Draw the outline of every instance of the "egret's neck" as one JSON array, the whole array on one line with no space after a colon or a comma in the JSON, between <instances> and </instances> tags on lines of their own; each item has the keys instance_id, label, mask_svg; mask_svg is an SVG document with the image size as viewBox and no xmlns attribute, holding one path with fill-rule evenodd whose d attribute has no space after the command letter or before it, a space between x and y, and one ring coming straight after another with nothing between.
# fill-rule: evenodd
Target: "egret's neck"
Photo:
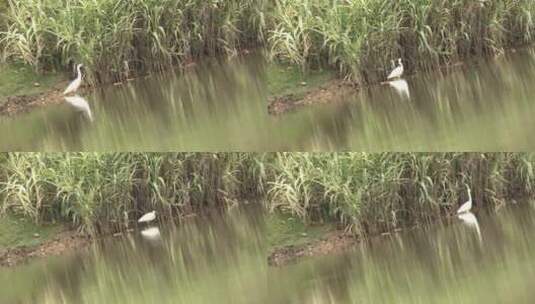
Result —
<instances>
[{"instance_id":1,"label":"egret's neck","mask_svg":"<svg viewBox=\"0 0 535 304\"><path fill-rule=\"evenodd\" d=\"M469 201L471 201L472 200L471 193L470 189L468 187L468 191Z\"/></svg>"},{"instance_id":2,"label":"egret's neck","mask_svg":"<svg viewBox=\"0 0 535 304\"><path fill-rule=\"evenodd\" d=\"M77 69L77 78L81 79L82 75L81 70L81 66L78 66Z\"/></svg>"}]
</instances>

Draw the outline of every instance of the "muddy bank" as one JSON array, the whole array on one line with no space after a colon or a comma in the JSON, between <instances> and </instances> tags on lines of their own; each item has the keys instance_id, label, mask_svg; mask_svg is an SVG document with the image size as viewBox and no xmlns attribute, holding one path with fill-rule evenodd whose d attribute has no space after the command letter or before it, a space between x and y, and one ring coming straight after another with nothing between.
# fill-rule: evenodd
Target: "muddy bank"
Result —
<instances>
[{"instance_id":1,"label":"muddy bank","mask_svg":"<svg viewBox=\"0 0 535 304\"><path fill-rule=\"evenodd\" d=\"M300 108L308 105L325 103L329 103L337 100L341 100L341 97L355 93L358 89L356 85L353 85L340 79L333 79L323 85L318 86L306 91L303 95L299 94L288 94L269 98L268 109L269 114L274 115L280 115Z\"/></svg>"},{"instance_id":2,"label":"muddy bank","mask_svg":"<svg viewBox=\"0 0 535 304\"><path fill-rule=\"evenodd\" d=\"M14 116L20 114L29 112L38 107L55 104L59 104L65 101L63 92L72 80L60 81L56 83L47 90L33 94L12 95L4 98L0 97L0 116ZM104 82L94 86L88 84L84 82L80 88L76 93L78 95L85 95L96 89L114 86L121 86L133 81L150 77L154 74L145 72L144 74L138 74L113 82ZM183 71L189 71L195 69L199 62L190 58L180 66L172 67L168 70L161 71L160 73L169 72L179 69ZM244 57L252 52L244 48L237 54ZM43 85L39 83L34 83L33 86L40 87ZM28 86L33 85L29 82Z\"/></svg>"},{"instance_id":3,"label":"muddy bank","mask_svg":"<svg viewBox=\"0 0 535 304\"><path fill-rule=\"evenodd\" d=\"M56 234L53 238L38 245L32 246L20 246L9 248L0 248L0 267L12 267L20 265L37 258L56 256L82 251L95 242L106 239L117 238L121 238L131 233L137 232L139 227L128 228L123 231L114 232L110 231L105 233L94 236L77 232L75 228L68 228ZM180 220L183 222L193 220L198 216L221 216L221 210L214 208L210 208L202 213L190 213L182 216Z\"/></svg>"},{"instance_id":4,"label":"muddy bank","mask_svg":"<svg viewBox=\"0 0 535 304\"><path fill-rule=\"evenodd\" d=\"M342 253L349 250L362 241L368 241L381 240L382 238L389 237L395 234L420 228L417 226L403 228L397 228L387 232L380 233L364 240L354 235L343 230L338 230L330 232L323 237L302 245L291 245L278 247L272 250L267 259L270 266L279 267L293 263L297 263L300 259L308 257L323 256ZM446 217L443 222L447 222L449 221Z\"/></svg>"},{"instance_id":5,"label":"muddy bank","mask_svg":"<svg viewBox=\"0 0 535 304\"><path fill-rule=\"evenodd\" d=\"M338 231L334 231L319 239L302 245L292 245L274 248L267 258L269 265L279 267L296 262L300 259L306 257L321 256L339 253L347 250L359 242L359 238L340 230Z\"/></svg>"},{"instance_id":6,"label":"muddy bank","mask_svg":"<svg viewBox=\"0 0 535 304\"><path fill-rule=\"evenodd\" d=\"M92 240L90 237L81 234L74 231L65 231L60 233L53 239L36 246L24 246L6 249L0 249L0 267L10 267L19 265L27 262L35 258L51 256L59 256L71 252L81 250L88 247Z\"/></svg>"},{"instance_id":7,"label":"muddy bank","mask_svg":"<svg viewBox=\"0 0 535 304\"><path fill-rule=\"evenodd\" d=\"M64 102L64 98L62 93L63 89L69 84L66 82L60 82L55 85L46 91L34 94L28 94L12 96L7 96L4 100L0 100L0 116L11 116L27 112L37 107L52 104L58 104Z\"/></svg>"}]
</instances>

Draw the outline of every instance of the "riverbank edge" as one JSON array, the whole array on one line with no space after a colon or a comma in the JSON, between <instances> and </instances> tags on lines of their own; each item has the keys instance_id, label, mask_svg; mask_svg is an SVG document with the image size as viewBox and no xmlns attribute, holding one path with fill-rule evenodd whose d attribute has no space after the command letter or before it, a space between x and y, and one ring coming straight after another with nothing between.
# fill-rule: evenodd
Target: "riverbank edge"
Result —
<instances>
[{"instance_id":1,"label":"riverbank edge","mask_svg":"<svg viewBox=\"0 0 535 304\"><path fill-rule=\"evenodd\" d=\"M267 258L269 266L276 267L283 267L295 263L297 263L306 258L342 254L354 248L359 244L368 240L377 239L399 233L409 231L420 228L417 226L413 227L397 228L364 237L352 234L344 229L338 229L327 233L323 236L315 240L299 245L278 246L272 249ZM438 222L443 222L453 219L449 216L438 220Z\"/></svg>"},{"instance_id":2,"label":"riverbank edge","mask_svg":"<svg viewBox=\"0 0 535 304\"><path fill-rule=\"evenodd\" d=\"M74 229L64 229L51 239L34 246L19 246L2 249L0 249L0 267L12 267L24 264L33 259L68 254L69 252L80 251L88 247L94 241L93 237L78 232Z\"/></svg>"},{"instance_id":3,"label":"riverbank edge","mask_svg":"<svg viewBox=\"0 0 535 304\"><path fill-rule=\"evenodd\" d=\"M0 100L0 117L10 117L30 112L32 110L41 107L60 103L64 102L64 96L63 92L72 80L67 81L59 81L48 90L33 94L21 94L4 97L5 100ZM182 65L174 66L168 69L145 74L139 74L134 77L128 78L122 81L117 82L101 83L97 85L82 85L75 94L78 95L82 95L87 94L98 89L114 86L121 86L127 84L132 81L150 77L154 74L164 75L166 73L171 73L177 70L184 71L190 70L196 67L198 62L192 60ZM239 52L237 56L245 56L251 53L248 49L244 49ZM235 58L229 56L229 60Z\"/></svg>"},{"instance_id":4,"label":"riverbank edge","mask_svg":"<svg viewBox=\"0 0 535 304\"><path fill-rule=\"evenodd\" d=\"M365 236L361 236L348 232L347 229L339 228L328 232L314 240L303 244L292 244L284 246L275 246L269 251L267 259L268 265L272 267L282 267L297 263L307 258L341 254L347 252L363 242L389 237L396 234L408 232L428 226L449 223L456 220L460 221L456 213L449 213L424 226L414 225L416 226L398 227ZM505 206L503 205L493 211L486 211L491 213L495 213ZM513 199L511 205L516 206L519 201ZM522 200L529 201L529 197L527 197Z\"/></svg>"},{"instance_id":5,"label":"riverbank edge","mask_svg":"<svg viewBox=\"0 0 535 304\"><path fill-rule=\"evenodd\" d=\"M64 101L63 89L69 84L67 82L63 81L54 85L51 89L35 94L27 94L7 96L4 101L0 101L0 117L12 117L20 114L27 113L37 108L50 105L63 103ZM98 87L83 87L76 93L79 95L85 94L99 88L103 88L109 85L102 85Z\"/></svg>"},{"instance_id":6,"label":"riverbank edge","mask_svg":"<svg viewBox=\"0 0 535 304\"><path fill-rule=\"evenodd\" d=\"M76 227L66 227L49 240L46 240L39 244L31 246L24 245L20 246L15 246L4 248L0 248L0 269L3 267L15 267L29 262L34 259L48 257L59 256L75 252L81 252L95 242L101 240L118 237L122 237L127 234L137 231L137 226L134 228L130 228L120 231L114 231L96 235L92 235L85 233L81 233ZM180 216L180 220L187 220L197 216L196 212L191 214ZM214 211L219 212L217 209L205 211L207 212Z\"/></svg>"},{"instance_id":7,"label":"riverbank edge","mask_svg":"<svg viewBox=\"0 0 535 304\"><path fill-rule=\"evenodd\" d=\"M388 85L389 81L387 80L362 84L357 83L337 77L330 80L324 84L309 87L305 93L299 94L300 93L277 94L273 95L268 98L268 112L272 115L282 115L300 109L300 108L317 104L323 104L343 101L343 97L357 92L363 89L379 86ZM520 49L529 47L531 44L526 45L514 46L503 50L500 54L482 56L466 57L462 61L454 62L436 66L435 68L426 72L433 72L440 71L443 73L449 73L465 66L468 62L480 59L487 60L501 57L508 53L515 53ZM406 73L402 79L409 78L413 75ZM295 83L295 88L299 85Z\"/></svg>"},{"instance_id":8,"label":"riverbank edge","mask_svg":"<svg viewBox=\"0 0 535 304\"><path fill-rule=\"evenodd\" d=\"M52 238L37 245L29 246L18 246L0 249L0 268L5 267L9 268L22 265L36 259L64 255L75 252L82 252L97 240L118 237L133 231L122 232L95 237L77 232L75 229L65 229ZM268 266L280 267L294 263L306 257L322 256L340 253L350 249L361 241L358 237L342 230L337 230L329 232L315 240L299 245L293 244L282 246L275 246L270 250L267 259Z\"/></svg>"},{"instance_id":9,"label":"riverbank edge","mask_svg":"<svg viewBox=\"0 0 535 304\"><path fill-rule=\"evenodd\" d=\"M388 84L386 81L364 84L360 84L335 76L324 83L313 85L307 85L306 89L302 93L302 83L296 79L291 85L294 89L288 92L272 93L267 99L267 110L270 115L276 116L285 114L307 106L318 104L326 104L343 100L342 97L353 94L362 89L375 86ZM62 90L68 83L64 81L58 83L47 91L35 94L8 96L4 102L0 102L0 117L5 116L9 117L28 112L35 108L63 102L63 97ZM468 60L480 58L486 59L499 57L508 52L513 53L522 48L529 47L529 45L522 45L524 46L511 47L504 50L500 55L466 58L462 61L445 64L437 67L433 70L440 70L447 72L465 65ZM94 90L112 86L118 86L123 85L133 80L146 77L149 75L141 75L137 77L129 79L123 82L105 84L89 87L82 87L79 94L84 94ZM182 68L184 71L195 67L197 63L193 63ZM249 50L247 52L241 55L249 55ZM162 74L170 71L161 71Z\"/></svg>"},{"instance_id":10,"label":"riverbank edge","mask_svg":"<svg viewBox=\"0 0 535 304\"><path fill-rule=\"evenodd\" d=\"M353 235L343 230L337 230L326 233L327 234L315 240L299 245L294 244L283 246L277 246L270 250L267 259L268 265L274 267L281 267L298 262L304 258L311 257L333 255L344 252L358 244L362 240L357 236Z\"/></svg>"},{"instance_id":11,"label":"riverbank edge","mask_svg":"<svg viewBox=\"0 0 535 304\"><path fill-rule=\"evenodd\" d=\"M122 230L109 231L94 235L80 232L78 228L65 225L62 230L52 237L36 245L29 245L15 246L0 248L0 270L3 267L13 267L18 266L39 258L58 256L75 252L80 252L87 248L92 244L98 241L108 239L119 237L123 237L128 234L138 231L141 226L136 223L131 223L135 226ZM203 210L190 212L170 219L169 222L160 222L173 225L191 220L197 217L224 216L224 210L217 207L209 207Z\"/></svg>"}]
</instances>

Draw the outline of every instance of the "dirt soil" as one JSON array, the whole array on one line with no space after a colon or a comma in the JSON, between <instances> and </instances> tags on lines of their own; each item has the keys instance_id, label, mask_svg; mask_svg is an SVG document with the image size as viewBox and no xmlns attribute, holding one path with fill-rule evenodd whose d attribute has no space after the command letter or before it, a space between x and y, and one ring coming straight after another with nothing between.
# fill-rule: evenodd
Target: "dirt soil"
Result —
<instances>
[{"instance_id":1,"label":"dirt soil","mask_svg":"<svg viewBox=\"0 0 535 304\"><path fill-rule=\"evenodd\" d=\"M52 104L58 104L64 102L62 91L68 84L67 82L60 82L48 91L36 94L28 95L9 96L2 101L0 101L0 116L11 116L28 112L34 108L41 106ZM82 94L88 89L82 89L77 93Z\"/></svg>"},{"instance_id":2,"label":"dirt soil","mask_svg":"<svg viewBox=\"0 0 535 304\"><path fill-rule=\"evenodd\" d=\"M268 265L278 267L293 263L304 257L323 256L342 252L350 248L360 241L354 236L343 231L339 230L330 233L324 237L316 241L313 241L303 245L298 246L292 245L276 248L272 251L268 257Z\"/></svg>"},{"instance_id":3,"label":"dirt soil","mask_svg":"<svg viewBox=\"0 0 535 304\"><path fill-rule=\"evenodd\" d=\"M325 84L315 88L313 88L304 94L304 96L297 96L293 94L278 96L270 98L268 106L268 112L272 115L280 115L307 105L326 103L329 103L338 100L342 97L357 91L357 87L346 82L340 79L334 79Z\"/></svg>"},{"instance_id":4,"label":"dirt soil","mask_svg":"<svg viewBox=\"0 0 535 304\"><path fill-rule=\"evenodd\" d=\"M0 249L0 267L10 267L19 265L27 262L35 258L50 256L58 256L69 252L76 251L86 248L92 243L91 238L80 234L74 231L65 231L60 233L52 240L48 241L36 246L25 246L8 249Z\"/></svg>"}]
</instances>

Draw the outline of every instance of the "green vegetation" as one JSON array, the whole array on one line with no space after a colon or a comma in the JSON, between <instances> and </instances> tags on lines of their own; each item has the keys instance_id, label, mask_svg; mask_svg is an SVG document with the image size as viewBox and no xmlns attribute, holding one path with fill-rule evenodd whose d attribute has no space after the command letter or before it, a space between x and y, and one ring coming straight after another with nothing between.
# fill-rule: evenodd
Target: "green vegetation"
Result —
<instances>
[{"instance_id":1,"label":"green vegetation","mask_svg":"<svg viewBox=\"0 0 535 304\"><path fill-rule=\"evenodd\" d=\"M330 223L313 225L307 225L299 218L290 214L275 212L266 217L266 223L268 235L268 243L269 247L289 246L290 245L298 246L304 244L317 240L323 237L328 233L336 230L336 226L334 223Z\"/></svg>"},{"instance_id":2,"label":"green vegetation","mask_svg":"<svg viewBox=\"0 0 535 304\"><path fill-rule=\"evenodd\" d=\"M277 169L268 191L271 210L280 209L297 215L307 222L334 220L344 224L356 234L364 236L403 227L429 223L454 213L460 204L467 200L465 184L471 186L476 208L496 208L514 197L524 197L533 195L535 176L533 170L534 156L530 154L509 154L491 153L485 154L441 153L431 154L406 153L363 154L359 153L326 154L304 153L285 153L278 156L273 167Z\"/></svg>"},{"instance_id":3,"label":"green vegetation","mask_svg":"<svg viewBox=\"0 0 535 304\"><path fill-rule=\"evenodd\" d=\"M19 215L17 216L9 214L5 214L0 221L0 248L10 248L22 246L32 246L37 245L52 238L63 229L63 226L59 224L48 224L44 225L42 224L38 225L29 219Z\"/></svg>"},{"instance_id":4,"label":"green vegetation","mask_svg":"<svg viewBox=\"0 0 535 304\"><path fill-rule=\"evenodd\" d=\"M55 221L68 222L83 230L94 234L125 229L143 213L154 209L158 211L162 220L173 218L210 208L223 208L236 205L248 198L266 197L266 207L273 212L280 211L298 218L307 225L328 222L342 225L357 234L363 236L402 227L426 224L454 214L459 205L467 199L465 184L472 188L476 209L490 209L497 208L515 198L533 197L535 177L533 170L534 155L497 153L480 154L462 153L427 154L405 153L366 154L362 153L321 154L311 153L252 154L244 153L181 153L159 154L144 153L102 154L83 153L55 154L11 153L0 156L0 214L12 213L28 217L36 223ZM298 226L278 225L275 219L274 226L281 226L282 236L285 230L301 231Z\"/></svg>"},{"instance_id":5,"label":"green vegetation","mask_svg":"<svg viewBox=\"0 0 535 304\"><path fill-rule=\"evenodd\" d=\"M41 71L55 65L64 67L73 62L82 62L87 66L88 83L108 82L127 77L132 72L142 72L166 69L173 65L187 62L202 55L235 54L238 49L255 42L262 37L264 1L253 0L211 1L197 0L178 1L170 0L158 1L136 0L123 1L105 0L48 1L32 0L8 0L10 8L7 13L8 24L7 30L0 34L0 45L4 59L19 59Z\"/></svg>"},{"instance_id":6,"label":"green vegetation","mask_svg":"<svg viewBox=\"0 0 535 304\"><path fill-rule=\"evenodd\" d=\"M278 64L269 64L266 69L267 81L267 89L270 96L283 95L287 95L291 94L297 97L302 96L312 88L318 87L335 78L336 74L329 70L314 70L304 73L299 67L290 65Z\"/></svg>"},{"instance_id":7,"label":"green vegetation","mask_svg":"<svg viewBox=\"0 0 535 304\"><path fill-rule=\"evenodd\" d=\"M23 95L40 93L50 89L50 87L55 85L63 79L59 74L38 74L26 65L20 64L0 65L0 103L5 97L17 95Z\"/></svg>"},{"instance_id":8,"label":"green vegetation","mask_svg":"<svg viewBox=\"0 0 535 304\"><path fill-rule=\"evenodd\" d=\"M89 83L107 82L122 79L134 73L143 73L188 63L202 56L220 54L235 55L240 49L264 45L271 58L300 66L305 70L311 67L328 66L343 76L359 82L373 82L384 78L392 60L402 56L409 70L430 69L438 65L457 61L469 56L500 53L504 48L533 42L535 3L531 0L479 1L456 0L452 1L412 0L393 1L381 0L322 1L314 0L240 0L224 1L216 0L158 1L136 0L123 1L103 0L50 1L30 0L8 0L5 29L0 32L0 52L4 60L21 60L39 70L57 67L68 70L67 66L74 62L86 63Z\"/></svg>"},{"instance_id":9,"label":"green vegetation","mask_svg":"<svg viewBox=\"0 0 535 304\"><path fill-rule=\"evenodd\" d=\"M272 56L304 66L327 64L338 69L342 74L357 81L376 81L384 78L391 65L389 60L402 57L409 69L428 69L440 64L457 61L471 55L493 54L502 51L504 47L532 42L535 29L534 17L535 3L530 0L478 1L455 0L451 1L413 0L392 1L384 0L337 1L278 0L275 11L271 15L273 28L269 30L268 41Z\"/></svg>"},{"instance_id":10,"label":"green vegetation","mask_svg":"<svg viewBox=\"0 0 535 304\"><path fill-rule=\"evenodd\" d=\"M143 213L155 209L159 212L161 218L166 219L201 211L205 208L212 208L236 204L235 197L243 198L256 193L264 183L257 179L256 167L248 165L255 159L246 154L139 154L135 153L115 154L94 154L90 153L70 154L52 154L22 153L8 155L3 165L0 159L2 174L0 192L2 199L0 206L0 214L10 212L23 215L37 223L57 220L69 223L89 233L96 234L125 229Z\"/></svg>"}]
</instances>

